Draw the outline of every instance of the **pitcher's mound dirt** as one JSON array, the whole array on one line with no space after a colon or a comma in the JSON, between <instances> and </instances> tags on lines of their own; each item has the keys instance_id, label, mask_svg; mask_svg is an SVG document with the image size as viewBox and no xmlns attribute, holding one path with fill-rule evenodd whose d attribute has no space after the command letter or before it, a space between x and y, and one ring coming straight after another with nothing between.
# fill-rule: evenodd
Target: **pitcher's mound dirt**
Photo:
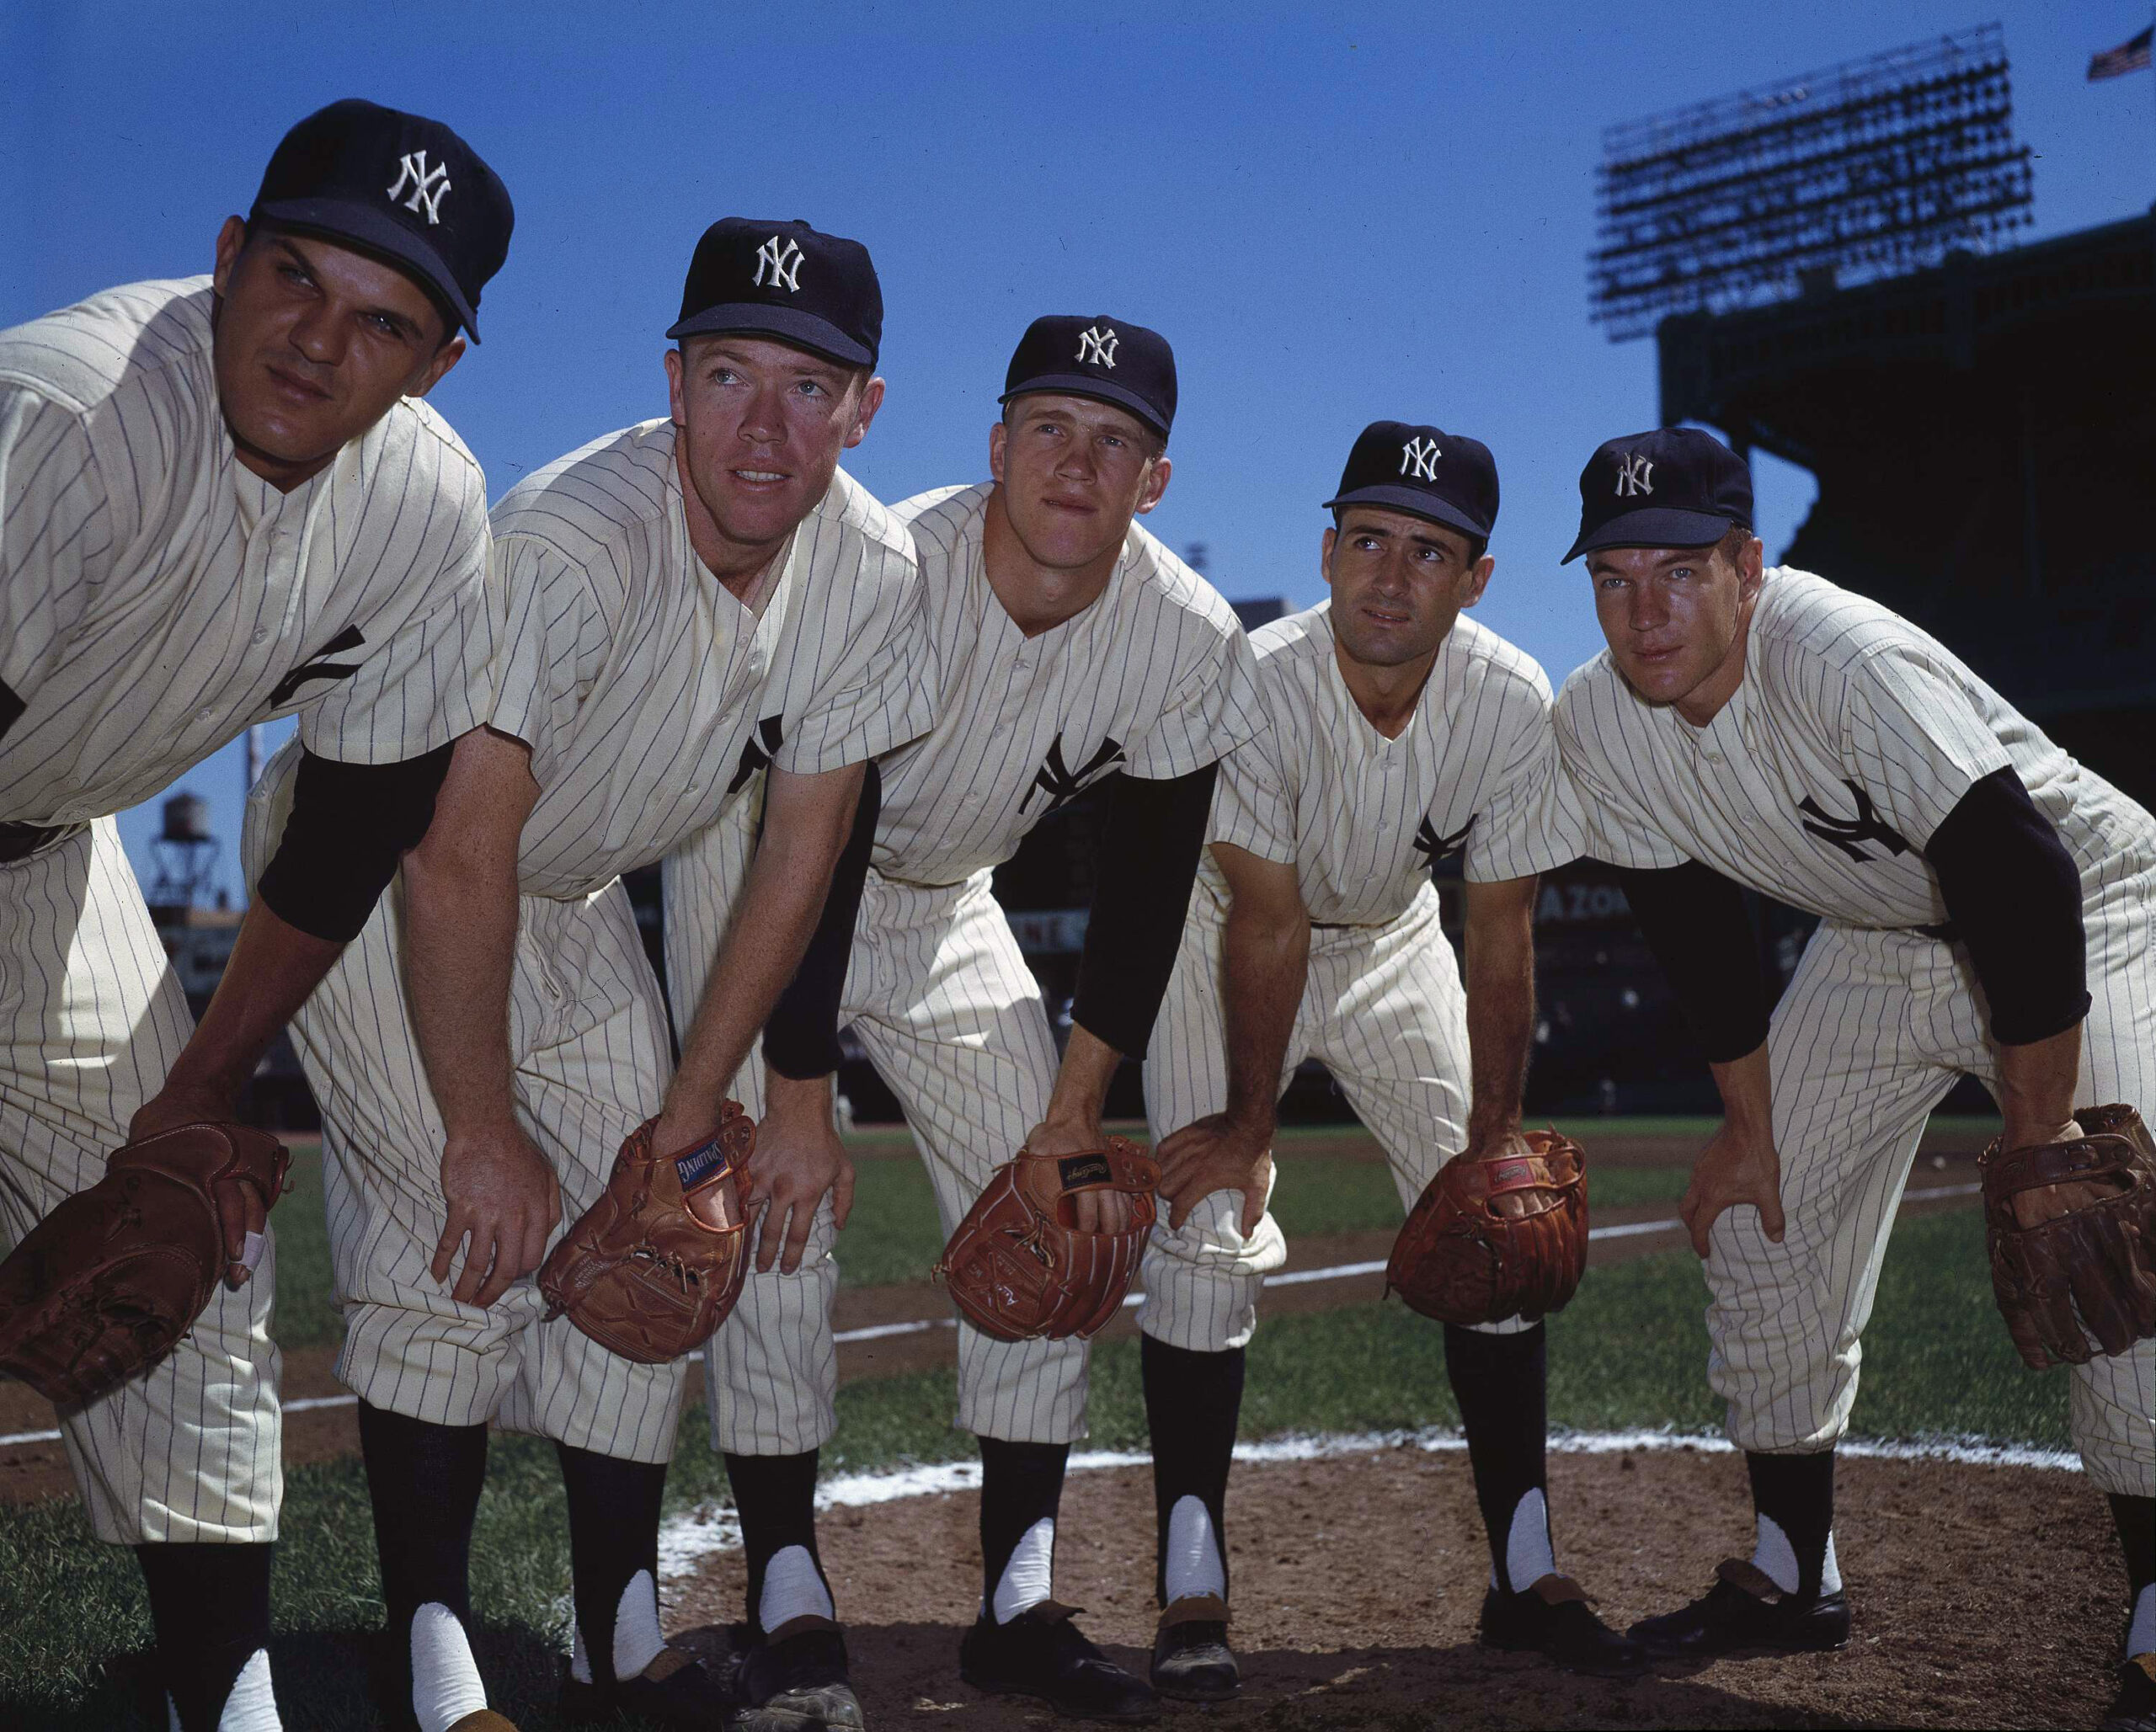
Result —
<instances>
[{"instance_id":1,"label":"pitcher's mound dirt","mask_svg":"<svg viewBox=\"0 0 2156 1732\"><path fill-rule=\"evenodd\" d=\"M2095 1726L2106 1705L2124 1610L2124 1577L2105 1500L2079 1474L1846 1458L1839 1466L1837 1543L1856 1620L1850 1646L1836 1654L1663 1667L1636 1682L1577 1678L1532 1657L1488 1654L1474 1645L1476 1618L1488 1568L1464 1454L1403 1447L1359 1457L1236 1467L1227 1511L1242 1697L1223 1708L1171 1705L1171 1718L1194 1727L1318 1732L1318 1729L1583 1726ZM957 1639L979 1603L978 1495L957 1492L824 1514L821 1553L849 1627L853 1676L872 1726L944 1726L971 1732L1066 1724L1041 1705L984 1698L956 1677ZM1696 1596L1721 1556L1749 1553L1749 1505L1741 1457L1684 1450L1620 1456L1553 1455L1550 1495L1560 1559L1618 1628ZM1073 1474L1063 1500L1057 1551L1057 1595L1085 1607L1081 1627L1142 1676L1152 1636L1153 1505L1145 1469ZM670 1624L707 1626L739 1617L744 1577L739 1553L723 1553L670 1592Z\"/></svg>"}]
</instances>

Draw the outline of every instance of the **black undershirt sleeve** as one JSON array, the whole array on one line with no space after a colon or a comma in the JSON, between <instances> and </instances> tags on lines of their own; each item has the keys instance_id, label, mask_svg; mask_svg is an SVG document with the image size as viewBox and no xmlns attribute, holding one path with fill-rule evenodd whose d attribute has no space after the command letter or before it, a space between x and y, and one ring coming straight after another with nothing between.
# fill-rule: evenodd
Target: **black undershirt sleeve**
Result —
<instances>
[{"instance_id":1,"label":"black undershirt sleeve","mask_svg":"<svg viewBox=\"0 0 2156 1732\"><path fill-rule=\"evenodd\" d=\"M1102 836L1097 882L1072 1009L1073 1021L1120 1053L1142 1059L1170 978L1203 849L1218 765L1208 765L1182 777L1154 780L1117 775Z\"/></svg>"},{"instance_id":2,"label":"black undershirt sleeve","mask_svg":"<svg viewBox=\"0 0 2156 1732\"><path fill-rule=\"evenodd\" d=\"M1741 889L1735 882L1699 861L1689 861L1673 867L1657 869L1619 868L1619 879L1647 944L1659 960L1684 1018L1711 1063L1726 1063L1753 1052L1767 1037L1769 1021L1764 971Z\"/></svg>"},{"instance_id":3,"label":"black undershirt sleeve","mask_svg":"<svg viewBox=\"0 0 2156 1732\"><path fill-rule=\"evenodd\" d=\"M383 765L350 764L328 759L303 750L294 786L291 808L276 851L262 874L256 893L274 913L291 925L318 938L343 944L357 936L406 852L423 838L432 819L437 794L448 770L453 746L446 744L418 758Z\"/></svg>"},{"instance_id":4,"label":"black undershirt sleeve","mask_svg":"<svg viewBox=\"0 0 2156 1732\"><path fill-rule=\"evenodd\" d=\"M0 738L3 738L26 709L26 703L3 681L0 681Z\"/></svg>"},{"instance_id":5,"label":"black undershirt sleeve","mask_svg":"<svg viewBox=\"0 0 2156 1732\"><path fill-rule=\"evenodd\" d=\"M792 1080L808 1080L835 1072L841 1059L837 1032L841 1001L880 812L880 770L873 760L867 765L852 829L835 867L819 921L795 974L776 1004L763 1032L764 1058L772 1070Z\"/></svg>"},{"instance_id":6,"label":"black undershirt sleeve","mask_svg":"<svg viewBox=\"0 0 2156 1732\"><path fill-rule=\"evenodd\" d=\"M2051 823L2036 807L2017 775L2009 767L1976 781L1938 827L1923 851L1935 871L1947 909L1989 1005L1992 1036L2003 1044L2025 1044L2053 1037L2081 1022L2089 1008L2079 874Z\"/></svg>"}]
</instances>

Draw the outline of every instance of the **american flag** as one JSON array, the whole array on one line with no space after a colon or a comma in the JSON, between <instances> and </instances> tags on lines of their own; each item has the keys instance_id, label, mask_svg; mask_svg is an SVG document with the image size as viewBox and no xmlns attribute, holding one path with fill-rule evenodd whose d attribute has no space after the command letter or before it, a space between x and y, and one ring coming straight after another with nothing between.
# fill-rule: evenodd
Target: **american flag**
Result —
<instances>
[{"instance_id":1,"label":"american flag","mask_svg":"<svg viewBox=\"0 0 2156 1732\"><path fill-rule=\"evenodd\" d=\"M2151 24L2121 45L2093 55L2088 68L2087 79L2093 82L2125 75L2152 66L2152 39L2156 37L2156 24Z\"/></svg>"}]
</instances>

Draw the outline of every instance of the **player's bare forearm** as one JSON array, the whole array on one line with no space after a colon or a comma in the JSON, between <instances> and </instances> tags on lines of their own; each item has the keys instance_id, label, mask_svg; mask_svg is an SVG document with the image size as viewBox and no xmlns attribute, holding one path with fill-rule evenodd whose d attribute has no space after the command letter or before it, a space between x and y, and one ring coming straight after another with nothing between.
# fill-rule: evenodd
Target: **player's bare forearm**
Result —
<instances>
[{"instance_id":1,"label":"player's bare forearm","mask_svg":"<svg viewBox=\"0 0 2156 1732\"><path fill-rule=\"evenodd\" d=\"M1770 1065L1766 1042L1732 1062L1710 1063L1724 1107L1723 1122L1700 1154L1679 1210L1698 1255L1709 1255L1710 1228L1724 1210L1747 1203L1758 1209L1761 1230L1777 1243L1784 1237L1785 1223L1779 1186L1779 1156L1773 1136Z\"/></svg>"},{"instance_id":2,"label":"player's bare forearm","mask_svg":"<svg viewBox=\"0 0 2156 1732\"><path fill-rule=\"evenodd\" d=\"M519 916L517 856L521 830L540 791L530 773L528 749L520 742L483 727L459 739L426 836L404 861L405 964L414 1028L425 1069L451 1141L514 1129L507 1006Z\"/></svg>"},{"instance_id":3,"label":"player's bare forearm","mask_svg":"<svg viewBox=\"0 0 2156 1732\"><path fill-rule=\"evenodd\" d=\"M258 898L247 911L223 975L201 1021L173 1064L158 1094L137 1111L130 1133L137 1138L199 1120L231 1118L241 1091L278 1033L303 1003L344 949L341 943L310 935L290 925Z\"/></svg>"},{"instance_id":4,"label":"player's bare forearm","mask_svg":"<svg viewBox=\"0 0 2156 1732\"><path fill-rule=\"evenodd\" d=\"M1998 1047L1999 1099L2004 1121L2002 1140L2007 1148L2022 1148L2063 1139L2071 1120L2078 1083L2082 1027L2079 1022L2042 1041Z\"/></svg>"},{"instance_id":5,"label":"player's bare forearm","mask_svg":"<svg viewBox=\"0 0 2156 1732\"><path fill-rule=\"evenodd\" d=\"M1241 858L1227 872L1232 897L1223 931L1223 1005L1228 1068L1228 1097L1224 1116L1231 1125L1261 1140L1268 1140L1275 1126L1282 1069L1307 977L1310 926L1293 868L1234 850Z\"/></svg>"},{"instance_id":6,"label":"player's bare forearm","mask_svg":"<svg viewBox=\"0 0 2156 1732\"><path fill-rule=\"evenodd\" d=\"M1464 885L1467 1019L1470 1052L1471 1103L1467 1148L1479 1152L1518 1129L1534 1024L1534 963L1533 914L1537 878L1529 877Z\"/></svg>"},{"instance_id":7,"label":"player's bare forearm","mask_svg":"<svg viewBox=\"0 0 2156 1732\"><path fill-rule=\"evenodd\" d=\"M763 834L691 1026L684 1034L680 1063L660 1117L658 1142L671 1152L715 1132L728 1090L781 994L799 964L823 908L834 867L851 828L863 770L858 764L814 775L770 770Z\"/></svg>"},{"instance_id":8,"label":"player's bare forearm","mask_svg":"<svg viewBox=\"0 0 2156 1732\"><path fill-rule=\"evenodd\" d=\"M1102 1138L1101 1122L1107 1091L1123 1055L1081 1025L1073 1025L1042 1124L1054 1139L1048 1148L1038 1147L1043 1139L1038 1132L1030 1139L1038 1152L1058 1153L1097 1145Z\"/></svg>"}]
</instances>

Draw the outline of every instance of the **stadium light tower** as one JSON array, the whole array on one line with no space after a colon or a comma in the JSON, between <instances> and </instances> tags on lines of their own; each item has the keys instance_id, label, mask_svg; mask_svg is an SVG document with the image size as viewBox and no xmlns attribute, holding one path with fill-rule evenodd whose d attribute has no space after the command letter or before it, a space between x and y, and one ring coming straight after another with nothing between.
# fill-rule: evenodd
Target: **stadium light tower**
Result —
<instances>
[{"instance_id":1,"label":"stadium light tower","mask_svg":"<svg viewBox=\"0 0 2156 1732\"><path fill-rule=\"evenodd\" d=\"M1992 24L1605 130L1598 181L1598 242L1588 257L1592 316L1616 342L1646 335L1671 314L1726 311L1822 287L1903 274L1937 262L1951 248L1986 251L2032 221L2031 149L2014 141L2008 61L2000 26Z\"/></svg>"}]
</instances>

